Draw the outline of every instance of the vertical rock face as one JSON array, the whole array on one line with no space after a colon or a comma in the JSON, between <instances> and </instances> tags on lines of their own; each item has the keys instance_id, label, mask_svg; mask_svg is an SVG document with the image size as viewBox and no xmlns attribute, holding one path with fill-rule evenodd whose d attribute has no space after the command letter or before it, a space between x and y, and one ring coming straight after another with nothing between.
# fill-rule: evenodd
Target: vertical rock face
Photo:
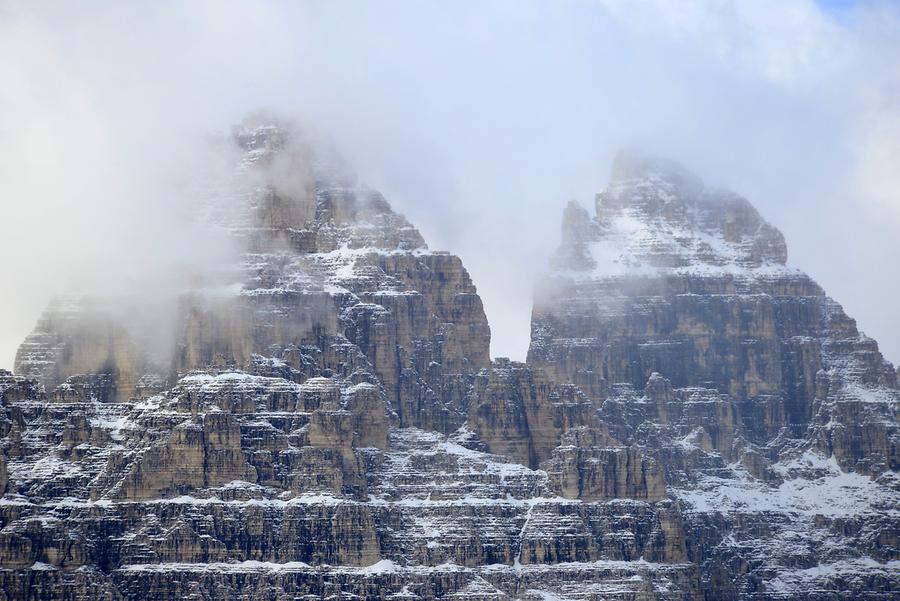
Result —
<instances>
[{"instance_id":1,"label":"vertical rock face","mask_svg":"<svg viewBox=\"0 0 900 601\"><path fill-rule=\"evenodd\" d=\"M808 276L787 267L784 238L741 197L708 189L678 166L635 156L620 158L593 214L573 203L563 213L562 244L535 302L528 362L489 359L490 331L476 289L458 257L428 250L420 234L376 192L362 186L290 127L257 120L235 128L232 138L239 155L230 180L203 186L193 211L234 240L235 261L215 267L171 303L172 336L158 336L138 301L62 296L51 306L17 353L16 374L0 372L0 599L590 599L884 599L898 589L898 375L840 308Z\"/></svg>"},{"instance_id":2,"label":"vertical rock face","mask_svg":"<svg viewBox=\"0 0 900 601\"><path fill-rule=\"evenodd\" d=\"M597 197L597 217L567 208L563 248L557 263L559 268L544 286L535 306L529 363L549 371L558 382L569 382L589 372L610 381L642 388L654 371L664 375L676 387L707 387L728 395L743 407L744 433L754 443L765 443L781 433L791 438L806 437L810 429L840 420L844 428L853 427L856 417L871 416L873 425L891 422L890 403L872 404L871 399L896 399L897 381L892 367L879 353L876 344L858 331L853 320L806 275L785 266L786 251L782 235L763 220L747 201L728 193L706 190L698 180L667 164L625 157L618 160L609 189ZM823 432L819 447L834 445L844 467L875 474L897 467L898 458L887 431L878 426L880 443L864 443L853 451ZM863 403L853 418L843 409L855 402ZM587 222L576 227L571 224L573 218ZM571 236L573 230L590 234Z\"/></svg>"},{"instance_id":3,"label":"vertical rock face","mask_svg":"<svg viewBox=\"0 0 900 601\"><path fill-rule=\"evenodd\" d=\"M223 285L192 290L180 302L176 321L178 336L164 362L153 364L126 320L109 314L95 298L62 298L52 305L18 351L15 372L38 380L51 391L75 374L96 373L109 375L109 385L97 399L126 401L134 396L140 378L182 373L209 367L249 370L255 353L284 360L290 369L308 375L365 369L378 378L401 424L452 431L465 422L464 388L459 379L489 366L490 331L480 300L465 268L456 256L428 250L420 234L375 191L360 186L330 163L318 160L300 134L287 127L250 123L235 129L233 139L243 152L231 186L198 200L195 212L229 232L242 254L230 274ZM335 352L363 353L362 365L342 357L327 358L336 344ZM318 368L311 368L311 356L320 356Z\"/></svg>"},{"instance_id":4,"label":"vertical rock face","mask_svg":"<svg viewBox=\"0 0 900 601\"><path fill-rule=\"evenodd\" d=\"M564 211L561 247L535 301L528 364L558 383L603 379L607 385L584 389L598 407L598 418L615 440L638 450L665 470L668 493L683 501L690 543L715 595L814 596L811 589L840 590L847 575L859 569L860 590L852 587L842 594L884 591L884 572L899 553L894 543L897 515L884 509L900 500L897 490L900 393L894 368L881 356L876 343L858 331L854 321L806 275L787 266L785 239L742 197L709 188L675 164L624 154L616 160L608 189L597 195L594 216L572 203ZM573 441L550 470L571 491L594 477L577 463L585 445ZM847 520L867 524L868 535L853 535L850 543L834 526ZM834 486L845 479L849 514L833 505ZM624 481L626 488L641 479L629 468ZM860 567L875 559L873 574ZM791 511L808 512L798 520ZM613 481L601 478L601 490Z\"/></svg>"},{"instance_id":5,"label":"vertical rock face","mask_svg":"<svg viewBox=\"0 0 900 601\"><path fill-rule=\"evenodd\" d=\"M15 361L15 373L34 378L50 389L58 389L59 398L65 398L72 388L94 388L88 393L103 401L129 398L134 394L137 381L144 369L151 369L138 341L132 340L124 323L119 323L92 299L58 298L49 307L32 332L18 349ZM83 377L78 381L68 381L70 377L101 373L110 376L106 382L87 383Z\"/></svg>"}]
</instances>

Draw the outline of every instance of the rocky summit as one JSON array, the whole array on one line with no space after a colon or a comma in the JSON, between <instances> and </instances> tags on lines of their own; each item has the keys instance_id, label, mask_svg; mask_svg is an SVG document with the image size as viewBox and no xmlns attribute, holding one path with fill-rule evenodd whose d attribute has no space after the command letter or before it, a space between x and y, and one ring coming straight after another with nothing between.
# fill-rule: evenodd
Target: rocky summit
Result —
<instances>
[{"instance_id":1,"label":"rocky summit","mask_svg":"<svg viewBox=\"0 0 900 601\"><path fill-rule=\"evenodd\" d=\"M413 599L534 600L896 599L900 592L900 393L897 373L855 323L809 276L788 266L785 239L743 197L710 188L675 164L623 153L591 212L573 202L563 212L561 245L536 292L527 362L489 358L490 328L474 284L458 256L429 250L419 232L384 199L290 128L259 119L236 128L230 142L238 151L226 181L207 182L192 213L226 234L238 250L233 260L177 296L169 338L146 326L146 306L85 295L56 298L19 349L13 371L0 373L0 600L212 600Z\"/></svg>"}]
</instances>

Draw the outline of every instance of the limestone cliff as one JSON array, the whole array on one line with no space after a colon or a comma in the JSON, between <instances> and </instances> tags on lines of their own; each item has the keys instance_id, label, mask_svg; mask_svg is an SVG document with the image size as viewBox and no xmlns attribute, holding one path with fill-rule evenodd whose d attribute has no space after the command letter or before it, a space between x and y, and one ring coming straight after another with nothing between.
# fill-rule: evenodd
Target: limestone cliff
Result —
<instances>
[{"instance_id":1,"label":"limestone cliff","mask_svg":"<svg viewBox=\"0 0 900 601\"><path fill-rule=\"evenodd\" d=\"M598 407L598 417L616 441L638 448L665 468L669 496L681 500L691 548L715 595L812 596L811 589L840 591L857 567L874 560L875 575L854 575L874 597L885 588L879 579L897 558L896 538L898 490L900 393L893 367L881 356L876 343L858 331L853 320L808 276L788 266L785 239L743 197L710 188L675 164L625 153L616 160L608 189L596 196L595 215L572 203L564 211L561 248L552 260L554 270L541 285L534 307L528 363L555 382L606 381L605 386L583 388ZM865 529L852 535L837 530L850 521Z\"/></svg>"},{"instance_id":2,"label":"limestone cliff","mask_svg":"<svg viewBox=\"0 0 900 601\"><path fill-rule=\"evenodd\" d=\"M235 261L179 295L170 347L160 352L110 299L63 296L52 304L18 351L15 371L0 374L0 599L603 599L889 599L900 587L897 373L812 279L787 266L784 238L743 198L711 189L676 165L634 156L620 157L593 213L572 203L563 213L563 241L535 301L529 361L489 360L490 330L476 290L459 258L427 248L420 234L376 192L358 184L346 169L284 124L255 120L235 128L231 140L238 153L229 181L207 186L192 211L228 234L237 250Z\"/></svg>"}]
</instances>

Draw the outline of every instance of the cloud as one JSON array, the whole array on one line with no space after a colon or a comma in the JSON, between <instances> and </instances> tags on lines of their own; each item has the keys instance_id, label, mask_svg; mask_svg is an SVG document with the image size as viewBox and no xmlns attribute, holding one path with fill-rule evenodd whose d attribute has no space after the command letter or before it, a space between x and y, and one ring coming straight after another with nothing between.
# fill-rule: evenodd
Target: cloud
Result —
<instances>
[{"instance_id":1,"label":"cloud","mask_svg":"<svg viewBox=\"0 0 900 601\"><path fill-rule=\"evenodd\" d=\"M209 132L223 132L247 113L263 107L302 121L309 130L332 139L368 182L378 188L422 230L430 246L460 253L483 297L494 334L493 354L525 357L533 283L558 243L561 208L573 197L588 205L605 183L611 158L619 146L642 146L678 159L711 181L745 194L786 234L793 263L811 272L882 345L891 359L900 360L900 321L893 315L900 282L884 264L900 254L900 183L897 178L900 101L900 32L897 9L886 3L860 2L837 11L813 2L692 0L687 2L578 0L570 2L308 2L96 3L87 8L66 3L0 3L0 201L7 232L0 242L7 280L16 283L0 302L0 365L11 364L13 349L30 328L49 296L72 279L118 278L130 270L161 271L186 258L197 270L217 262L228 251L184 228L180 210L190 201L190 173L210 168L201 141Z\"/></svg>"}]
</instances>

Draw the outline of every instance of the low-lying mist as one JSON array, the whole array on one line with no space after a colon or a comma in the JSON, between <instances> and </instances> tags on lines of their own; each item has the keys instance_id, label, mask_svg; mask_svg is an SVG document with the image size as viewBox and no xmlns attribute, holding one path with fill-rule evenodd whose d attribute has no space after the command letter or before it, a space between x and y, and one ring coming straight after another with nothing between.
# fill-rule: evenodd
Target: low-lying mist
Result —
<instances>
[{"instance_id":1,"label":"low-lying mist","mask_svg":"<svg viewBox=\"0 0 900 601\"><path fill-rule=\"evenodd\" d=\"M4 269L0 309L0 367L11 367L16 348L54 295L68 291L145 296L155 307L201 278L215 280L236 253L228 238L190 217L202 182L228 179L228 161L216 146L246 114L264 108L301 124L312 136L332 142L361 175L422 231L430 247L459 253L482 294L493 332L492 354L522 359L527 349L533 285L559 241L560 211L571 198L591 207L618 148L635 145L678 160L710 182L744 194L787 236L791 263L811 273L877 339L889 359L900 361L900 322L894 314L900 283L895 265L900 249L900 84L900 10L886 2L669 2L597 0L560 3L527 2L129 3L0 2L0 253ZM284 185L304 185L288 168Z\"/></svg>"}]
</instances>

